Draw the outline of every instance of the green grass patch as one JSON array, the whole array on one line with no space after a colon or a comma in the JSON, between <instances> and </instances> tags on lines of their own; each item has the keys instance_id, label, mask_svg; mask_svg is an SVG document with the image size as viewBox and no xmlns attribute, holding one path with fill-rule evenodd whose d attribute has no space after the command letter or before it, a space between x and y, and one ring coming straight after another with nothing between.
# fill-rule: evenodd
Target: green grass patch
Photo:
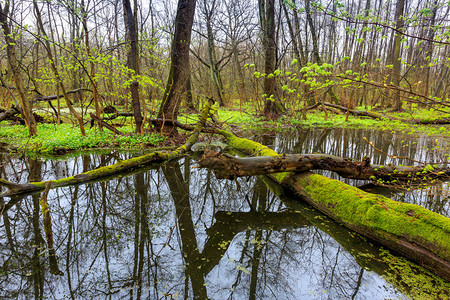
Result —
<instances>
[{"instance_id":1,"label":"green grass patch","mask_svg":"<svg viewBox=\"0 0 450 300\"><path fill-rule=\"evenodd\" d=\"M132 134L134 130L131 126L122 127L121 131L130 134L126 136L119 136L105 130L101 132L96 128L86 128L86 136L81 136L79 129L69 124L53 125L55 124L39 124L37 128L39 132L37 136L29 138L27 130L25 126L15 125L8 125L7 122L0 122L0 138L4 138L7 140L13 140L15 146L29 153L41 153L45 154L58 153L72 150L76 150L96 148L106 148L119 147L122 149L127 149L134 150L146 147L158 146L160 142L164 141L165 137L155 133L142 135Z\"/></svg>"},{"instance_id":2,"label":"green grass patch","mask_svg":"<svg viewBox=\"0 0 450 300\"><path fill-rule=\"evenodd\" d=\"M300 113L287 114L282 116L276 120L267 120L262 116L251 109L245 112L223 108L217 108L220 120L225 121L229 124L240 126L244 130L263 131L269 129L275 131L279 131L294 130L300 127L343 128L370 129L386 130L404 133L405 134L415 134L450 137L450 125L425 125L413 124L401 121L382 119L384 120L378 120L366 117L356 117L350 114L347 122L345 114L335 114L328 112L327 117L323 111L308 111L305 121ZM394 113L389 113L389 116L410 120L412 120L412 113L415 119L428 120L435 120L446 116L434 111L416 109L410 112Z\"/></svg>"}]
</instances>

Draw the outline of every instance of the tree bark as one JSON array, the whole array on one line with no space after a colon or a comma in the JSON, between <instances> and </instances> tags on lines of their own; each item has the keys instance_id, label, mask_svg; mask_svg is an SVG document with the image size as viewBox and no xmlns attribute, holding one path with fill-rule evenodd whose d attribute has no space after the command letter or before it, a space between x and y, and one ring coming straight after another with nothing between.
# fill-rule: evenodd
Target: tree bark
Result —
<instances>
[{"instance_id":1,"label":"tree bark","mask_svg":"<svg viewBox=\"0 0 450 300\"><path fill-rule=\"evenodd\" d=\"M270 119L276 119L283 113L283 107L279 99L276 99L275 94L275 82L276 84L274 73L276 66L276 53L277 49L276 45L275 26L275 0L266 0L265 7L265 16L264 21L261 25L264 29L264 36L265 58L265 65L264 90L265 97L264 106L264 115Z\"/></svg>"},{"instance_id":2,"label":"tree bark","mask_svg":"<svg viewBox=\"0 0 450 300\"><path fill-rule=\"evenodd\" d=\"M93 98L95 109L95 114L98 121L101 117L101 111L100 96L98 90L98 83L94 80L95 74L95 67L94 60L91 56L91 52L89 35L89 31L87 25L87 13L84 0L82 0L81 3L82 23L84 31L85 40L86 54L89 59L90 71L90 75L88 75L90 80L92 84L93 92ZM98 124L100 132L102 130L102 124L99 120Z\"/></svg>"},{"instance_id":3,"label":"tree bark","mask_svg":"<svg viewBox=\"0 0 450 300\"><path fill-rule=\"evenodd\" d=\"M430 165L424 166L403 166L381 165L374 165L370 164L370 160L367 156L362 162L332 155L322 154L291 155L250 157L246 158L238 158L228 154L220 153L210 150L206 150L202 158L199 162L200 167L212 168L217 177L223 179L233 179L239 177L246 176L263 175L284 172L302 172L319 169L333 171L346 178L377 181L381 179L383 183L389 183L393 181L408 181L412 183L419 183L425 181L430 181L439 178L450 179L450 168L446 167L434 167Z\"/></svg>"},{"instance_id":4,"label":"tree bark","mask_svg":"<svg viewBox=\"0 0 450 300\"><path fill-rule=\"evenodd\" d=\"M222 108L225 105L224 100L224 94L223 87L220 83L221 81L220 74L219 70L217 66L217 60L215 50L214 38L213 34L212 21L213 14L216 9L216 1L203 0L203 5L206 22L207 32L208 55L210 72L211 73L211 77L219 104ZM211 2L209 7L208 2Z\"/></svg>"},{"instance_id":5,"label":"tree bark","mask_svg":"<svg viewBox=\"0 0 450 300\"><path fill-rule=\"evenodd\" d=\"M401 76L401 59L400 55L401 49L401 43L402 35L398 32L402 32L403 22L403 15L405 3L405 0L398 0L396 7L395 20L396 18L396 26L395 26L397 33L394 34L394 39L392 53L392 64L393 66L392 71L388 79L388 84L392 80L392 84L396 86L400 86ZM402 105L400 97L400 91L396 90L394 91L393 100L394 110L399 112L402 108Z\"/></svg>"},{"instance_id":6,"label":"tree bark","mask_svg":"<svg viewBox=\"0 0 450 300\"><path fill-rule=\"evenodd\" d=\"M136 27L136 20L131 7L130 0L123 0L123 4L125 24L127 35L127 39L130 43L130 49L128 53L127 65L130 69L134 71L134 76L139 76L138 57L138 43ZM139 91L139 83L135 78L131 84L130 88L132 99L132 105L136 127L134 132L143 134L143 122L141 113L141 109Z\"/></svg>"},{"instance_id":7,"label":"tree bark","mask_svg":"<svg viewBox=\"0 0 450 300\"><path fill-rule=\"evenodd\" d=\"M27 94L23 85L23 83L20 77L21 72L18 63L15 48L15 44L16 42L11 31L10 26L8 22L9 6L8 0L4 5L4 8L0 2L0 21L3 33L6 43L6 49L7 57L11 70L15 84L17 90L19 94L20 103L22 107L20 111L22 114L28 129L29 136L33 136L37 134L37 127L35 119L32 113L32 107L31 103L26 94Z\"/></svg>"},{"instance_id":8,"label":"tree bark","mask_svg":"<svg viewBox=\"0 0 450 300\"><path fill-rule=\"evenodd\" d=\"M182 100L189 74L189 50L191 38L191 34L196 4L196 0L179 0L175 22L175 31L172 43L171 58L171 64L170 71L163 98L157 118L177 120L180 105ZM176 128L172 126L162 123L157 126L157 130L162 130L167 133L176 133Z\"/></svg>"}]
</instances>

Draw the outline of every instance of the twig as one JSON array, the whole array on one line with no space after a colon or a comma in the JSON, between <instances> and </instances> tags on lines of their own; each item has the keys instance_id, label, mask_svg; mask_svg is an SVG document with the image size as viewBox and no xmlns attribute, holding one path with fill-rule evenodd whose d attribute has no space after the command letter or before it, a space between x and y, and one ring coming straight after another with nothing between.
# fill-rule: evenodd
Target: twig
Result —
<instances>
[{"instance_id":1,"label":"twig","mask_svg":"<svg viewBox=\"0 0 450 300\"><path fill-rule=\"evenodd\" d=\"M397 156L391 155L378 148L375 146L374 146L373 142L367 141L369 140L365 137L362 138L372 147L376 150L384 154L393 159L407 159L414 162L425 165L426 163L412 159L412 158L405 156Z\"/></svg>"}]
</instances>

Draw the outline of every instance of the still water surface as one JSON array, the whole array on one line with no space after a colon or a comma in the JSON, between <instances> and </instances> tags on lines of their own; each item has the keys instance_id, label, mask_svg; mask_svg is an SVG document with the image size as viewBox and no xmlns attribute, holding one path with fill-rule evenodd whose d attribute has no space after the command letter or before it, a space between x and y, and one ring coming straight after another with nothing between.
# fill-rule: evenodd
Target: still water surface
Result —
<instances>
[{"instance_id":1,"label":"still water surface","mask_svg":"<svg viewBox=\"0 0 450 300\"><path fill-rule=\"evenodd\" d=\"M276 185L261 177L243 178L236 181L217 180L209 170L192 168L196 163L194 158L188 157L181 160L154 166L135 174L119 176L106 181L51 190L48 199L52 222L55 256L49 255L39 202L40 194L16 198L0 198L3 211L0 223L0 298L101 299L207 299L398 299L445 296L450 287L424 270L347 230L287 193L277 196L272 191ZM285 135L254 137L259 141L284 153L326 153L359 159L366 155L375 163L412 164L407 159L394 161L386 154L406 156L422 161L435 162L444 159L448 142L423 137L415 138L376 131L340 130L305 130ZM131 157L132 153L91 154L62 159L11 158L3 155L0 177L16 182L38 181L70 176ZM447 216L449 212L449 183L440 183L430 188L408 191L373 187L362 181L346 180L347 183L385 194L396 200L415 203ZM375 143L383 152L377 151L363 141L362 136Z\"/></svg>"}]
</instances>

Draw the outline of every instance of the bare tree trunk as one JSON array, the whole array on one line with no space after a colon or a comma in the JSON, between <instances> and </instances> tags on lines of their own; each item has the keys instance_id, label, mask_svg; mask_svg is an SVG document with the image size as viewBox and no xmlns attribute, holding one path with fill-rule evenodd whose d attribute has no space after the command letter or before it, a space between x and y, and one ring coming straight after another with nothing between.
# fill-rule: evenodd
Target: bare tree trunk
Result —
<instances>
[{"instance_id":1,"label":"bare tree trunk","mask_svg":"<svg viewBox=\"0 0 450 300\"><path fill-rule=\"evenodd\" d=\"M209 65L211 76L212 81L215 89L218 100L220 106L224 106L224 92L222 87L219 83L221 80L219 71L217 66L217 61L214 42L212 23L212 19L214 12L216 8L216 0L209 1L203 0L203 7L206 21L208 50ZM208 2L211 2L209 7Z\"/></svg>"},{"instance_id":2,"label":"bare tree trunk","mask_svg":"<svg viewBox=\"0 0 450 300\"><path fill-rule=\"evenodd\" d=\"M124 18L126 26L127 35L127 39L130 43L130 49L128 53L128 57L127 62L128 67L135 72L134 75L137 76L139 75L138 57L138 43L136 27L136 20L132 10L130 0L123 0ZM133 80L130 87L132 99L132 105L136 127L134 132L143 134L143 121L141 113L141 109L139 91L139 84L137 80Z\"/></svg>"},{"instance_id":3,"label":"bare tree trunk","mask_svg":"<svg viewBox=\"0 0 450 300\"><path fill-rule=\"evenodd\" d=\"M392 55L392 63L393 67L392 72L389 77L388 84L391 80L394 86L400 86L401 76L400 77L401 67L401 59L400 55L401 49L401 43L402 35L399 33L394 34L394 39ZM395 16L396 22L396 30L401 32L403 25L403 15L405 3L405 0L398 0L396 8L396 12ZM402 105L400 97L400 91L394 91L393 98L394 110L398 111L402 109Z\"/></svg>"},{"instance_id":4,"label":"bare tree trunk","mask_svg":"<svg viewBox=\"0 0 450 300\"><path fill-rule=\"evenodd\" d=\"M264 33L265 61L265 65L264 90L265 96L264 115L270 119L276 119L283 113L283 107L280 101L275 98L275 76L273 75L276 65L276 51L275 22L275 0L266 0L265 7L265 19L264 17L265 24L260 24L265 26L263 27Z\"/></svg>"},{"instance_id":5,"label":"bare tree trunk","mask_svg":"<svg viewBox=\"0 0 450 300\"><path fill-rule=\"evenodd\" d=\"M307 17L307 19L311 32L312 39L313 45L313 51L316 62L319 65L323 64L322 63L321 57L319 53L318 42L315 27L311 16L310 5L310 0L305 0L305 9ZM328 90L328 92L332 98L333 102L337 104L339 101L338 97L337 97L332 88L331 86Z\"/></svg>"},{"instance_id":6,"label":"bare tree trunk","mask_svg":"<svg viewBox=\"0 0 450 300\"><path fill-rule=\"evenodd\" d=\"M84 136L86 135L84 127L82 118L76 111L71 104L67 94L61 77L55 65L53 56L51 50L51 46L47 35L44 28L42 20L41 13L36 0L34 0L33 3L39 27L41 31L44 38L44 44L46 48L47 54L51 68L54 74L64 96L65 101L68 108L70 112L74 115L78 122L80 129L81 135Z\"/></svg>"},{"instance_id":7,"label":"bare tree trunk","mask_svg":"<svg viewBox=\"0 0 450 300\"><path fill-rule=\"evenodd\" d=\"M99 99L98 86L97 81L96 83L94 79L95 73L95 66L92 58L91 57L90 41L89 37L89 33L87 25L87 14L85 6L84 0L81 0L81 4L82 22L83 27L85 36L85 44L87 57L89 58L90 70L90 78L92 85L95 110L96 119L100 119L101 109ZM97 122L100 131L102 131L102 122Z\"/></svg>"},{"instance_id":8,"label":"bare tree trunk","mask_svg":"<svg viewBox=\"0 0 450 300\"><path fill-rule=\"evenodd\" d=\"M426 37L430 40L433 40L435 36L435 31L434 27L436 22L436 17L438 6L438 0L434 0L432 6L432 14L428 30L428 33ZM430 67L428 63L426 63L425 66L425 73L424 84L423 93L424 95L428 95L429 88L430 74ZM425 55L429 57L431 62L432 61L433 51L433 43L429 40L426 45L426 50Z\"/></svg>"},{"instance_id":9,"label":"bare tree trunk","mask_svg":"<svg viewBox=\"0 0 450 300\"><path fill-rule=\"evenodd\" d=\"M158 118L176 120L178 115L181 101L184 95L186 83L188 81L189 73L189 51L193 21L196 3L196 0L179 0L175 22L175 31L172 43L171 60L171 64L170 71L161 106L158 114ZM165 125L164 123L157 125L157 130L163 130L168 133L176 133L176 127L170 124Z\"/></svg>"},{"instance_id":10,"label":"bare tree trunk","mask_svg":"<svg viewBox=\"0 0 450 300\"><path fill-rule=\"evenodd\" d=\"M10 27L8 23L9 3L10 2L6 1L4 8L0 2L0 21L3 33L6 43L7 56L10 67L17 91L18 91L21 105L21 112L25 121L25 123L28 128L29 136L33 136L37 134L37 130L36 123L35 119L32 113L32 108L31 103L26 94L20 75L21 74L17 59L15 48L15 41Z\"/></svg>"}]
</instances>

